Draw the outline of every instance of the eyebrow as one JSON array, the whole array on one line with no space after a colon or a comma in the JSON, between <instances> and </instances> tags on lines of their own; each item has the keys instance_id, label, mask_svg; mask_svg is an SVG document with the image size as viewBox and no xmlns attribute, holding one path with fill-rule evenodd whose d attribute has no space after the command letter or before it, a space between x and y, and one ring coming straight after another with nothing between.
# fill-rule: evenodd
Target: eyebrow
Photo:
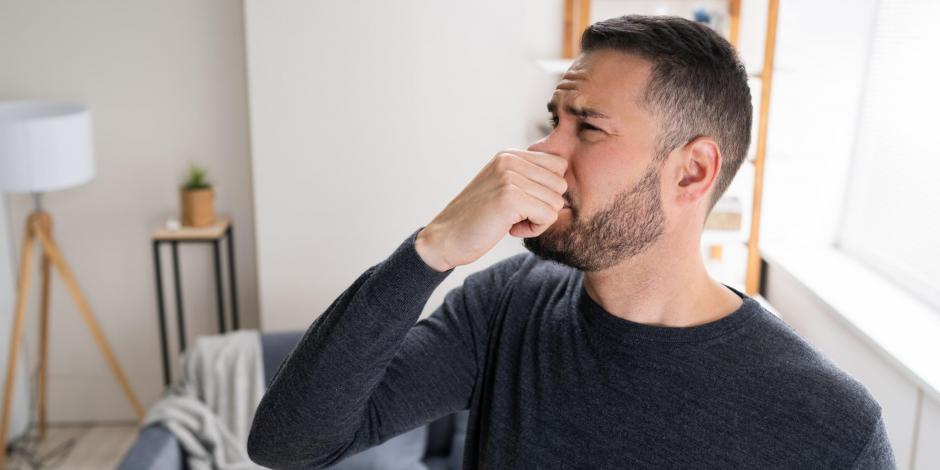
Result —
<instances>
[{"instance_id":1,"label":"eyebrow","mask_svg":"<svg viewBox=\"0 0 940 470\"><path fill-rule=\"evenodd\" d=\"M568 113L582 118L593 118L610 119L608 116L595 109L587 107L575 107L571 105L566 105L564 110ZM552 101L547 102L547 110L552 114L557 114L557 105Z\"/></svg>"}]
</instances>

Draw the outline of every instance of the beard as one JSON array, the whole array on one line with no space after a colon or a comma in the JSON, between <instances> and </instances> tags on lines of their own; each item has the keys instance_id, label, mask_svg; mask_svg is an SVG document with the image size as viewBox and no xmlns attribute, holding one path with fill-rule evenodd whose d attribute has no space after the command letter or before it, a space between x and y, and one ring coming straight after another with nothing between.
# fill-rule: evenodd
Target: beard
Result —
<instances>
[{"instance_id":1,"label":"beard","mask_svg":"<svg viewBox=\"0 0 940 470\"><path fill-rule=\"evenodd\" d=\"M654 162L651 167L635 186L618 194L606 207L586 219L582 219L578 210L571 206L571 219L566 226L553 225L537 237L523 238L523 244L528 250L541 258L558 262L583 271L598 271L608 268L643 252L659 239L663 232L664 220L659 188L659 171L661 167Z\"/></svg>"}]
</instances>

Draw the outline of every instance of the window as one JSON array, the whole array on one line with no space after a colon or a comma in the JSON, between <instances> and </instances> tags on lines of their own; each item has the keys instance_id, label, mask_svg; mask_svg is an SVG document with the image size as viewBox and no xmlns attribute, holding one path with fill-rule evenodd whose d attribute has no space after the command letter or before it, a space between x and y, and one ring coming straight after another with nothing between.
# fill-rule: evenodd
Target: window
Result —
<instances>
[{"instance_id":1,"label":"window","mask_svg":"<svg viewBox=\"0 0 940 470\"><path fill-rule=\"evenodd\" d=\"M865 263L908 290L940 311L940 51L940 30L935 23L940 14L940 3L932 0L881 0L877 6L872 33L868 71L862 95L843 216L836 245L851 256Z\"/></svg>"}]
</instances>

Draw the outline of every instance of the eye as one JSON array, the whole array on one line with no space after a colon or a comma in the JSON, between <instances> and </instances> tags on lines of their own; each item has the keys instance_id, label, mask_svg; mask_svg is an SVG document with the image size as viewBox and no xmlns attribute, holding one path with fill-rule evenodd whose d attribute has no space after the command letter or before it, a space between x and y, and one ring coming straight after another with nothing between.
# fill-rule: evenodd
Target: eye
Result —
<instances>
[{"instance_id":1,"label":"eye","mask_svg":"<svg viewBox=\"0 0 940 470\"><path fill-rule=\"evenodd\" d=\"M602 130L584 121L579 121L579 131L596 131L603 132ZM559 119L557 115L552 115L549 119L549 123L554 130L559 124Z\"/></svg>"},{"instance_id":2,"label":"eye","mask_svg":"<svg viewBox=\"0 0 940 470\"><path fill-rule=\"evenodd\" d=\"M580 126L581 130L601 131L601 129L582 121L581 123L580 121Z\"/></svg>"}]
</instances>

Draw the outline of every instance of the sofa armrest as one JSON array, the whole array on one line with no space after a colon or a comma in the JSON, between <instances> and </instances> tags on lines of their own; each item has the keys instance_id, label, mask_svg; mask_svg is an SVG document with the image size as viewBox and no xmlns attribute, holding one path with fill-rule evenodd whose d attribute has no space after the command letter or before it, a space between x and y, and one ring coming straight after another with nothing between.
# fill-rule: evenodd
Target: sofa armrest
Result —
<instances>
[{"instance_id":1,"label":"sofa armrest","mask_svg":"<svg viewBox=\"0 0 940 470\"><path fill-rule=\"evenodd\" d=\"M281 363L285 360L288 354L293 350L303 337L304 331L285 331L281 332L265 333L261 334L261 341L264 373L266 387L270 384Z\"/></svg>"},{"instance_id":2,"label":"sofa armrest","mask_svg":"<svg viewBox=\"0 0 940 470\"><path fill-rule=\"evenodd\" d=\"M126 454L118 467L118 470L184 470L188 468L181 445L172 432L158 422L145 427L140 430L136 440Z\"/></svg>"}]
</instances>

